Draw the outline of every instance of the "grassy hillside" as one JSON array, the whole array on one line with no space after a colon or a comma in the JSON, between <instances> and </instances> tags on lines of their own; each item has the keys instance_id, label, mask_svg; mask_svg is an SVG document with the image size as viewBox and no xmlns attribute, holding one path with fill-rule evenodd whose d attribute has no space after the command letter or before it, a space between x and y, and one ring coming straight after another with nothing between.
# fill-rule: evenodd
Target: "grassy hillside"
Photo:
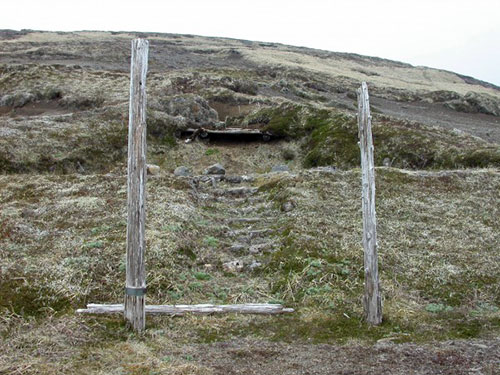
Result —
<instances>
[{"instance_id":1,"label":"grassy hillside","mask_svg":"<svg viewBox=\"0 0 500 375\"><path fill-rule=\"evenodd\" d=\"M45 374L59 373L114 374L350 373L468 373L472 370L494 375L500 351L499 211L500 207L500 91L496 86L452 73L382 59L265 43L182 35L92 32L60 33L0 31L0 305L0 373ZM148 162L161 166L160 173L147 179L147 304L275 302L296 309L287 316L224 316L148 317L146 334L138 337L127 328L121 316L93 317L74 314L88 303L118 303L123 299L126 234L126 169L130 40L139 35L151 40L148 82ZM356 116L356 89L362 80L368 81L372 103L376 172L379 257L385 321L375 328L364 324L362 314L363 268L359 157ZM226 139L184 142L183 130L197 127L262 129L275 135L270 142ZM212 179L203 174L204 169L219 161L226 169L226 177ZM192 171L191 177L174 177L173 170L182 164ZM289 172L271 173L276 165L287 165Z\"/></svg>"}]
</instances>

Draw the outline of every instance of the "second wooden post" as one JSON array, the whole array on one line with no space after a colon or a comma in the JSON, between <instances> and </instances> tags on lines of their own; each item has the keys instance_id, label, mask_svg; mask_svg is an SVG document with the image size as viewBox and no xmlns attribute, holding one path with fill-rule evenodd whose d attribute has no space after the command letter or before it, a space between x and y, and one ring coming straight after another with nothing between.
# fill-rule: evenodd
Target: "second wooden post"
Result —
<instances>
[{"instance_id":1,"label":"second wooden post","mask_svg":"<svg viewBox=\"0 0 500 375\"><path fill-rule=\"evenodd\" d=\"M362 180L362 195L363 229L364 263L365 279L364 309L367 322L376 325L382 323L382 310L378 270L377 247L377 238L375 204L375 185L374 150L372 136L368 89L367 85L364 81L361 87L358 91L358 121L359 137L361 156Z\"/></svg>"},{"instance_id":2,"label":"second wooden post","mask_svg":"<svg viewBox=\"0 0 500 375\"><path fill-rule=\"evenodd\" d=\"M147 175L146 170L146 79L148 63L148 52L149 44L147 40L141 39L134 39L132 43L131 70L129 116L128 151L128 199L127 244L126 280L124 310L125 318L136 332L142 332L145 328L145 297L146 289L144 260L145 244L145 224L146 182Z\"/></svg>"}]
</instances>

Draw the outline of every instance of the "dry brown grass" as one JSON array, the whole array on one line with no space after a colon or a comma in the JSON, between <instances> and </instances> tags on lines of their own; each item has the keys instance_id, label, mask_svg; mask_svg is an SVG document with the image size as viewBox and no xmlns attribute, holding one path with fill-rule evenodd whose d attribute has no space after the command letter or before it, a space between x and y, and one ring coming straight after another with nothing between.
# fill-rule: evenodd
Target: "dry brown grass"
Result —
<instances>
[{"instance_id":1,"label":"dry brown grass","mask_svg":"<svg viewBox=\"0 0 500 375\"><path fill-rule=\"evenodd\" d=\"M231 48L240 52L251 61L257 64L272 66L282 68L297 69L315 74L319 73L331 79L338 76L347 77L357 81L368 80L376 86L403 89L415 92L419 90L431 91L442 90L454 91L463 95L470 91L490 94L500 99L499 91L488 88L469 84L453 73L422 67L400 66L387 66L366 60L362 57L353 58L349 56L339 57L330 59L314 55L305 55L297 48L275 44L272 49L268 48L255 48L259 43L253 43L248 46L237 40L210 38L195 36L189 36L155 35L148 38L152 40L171 42L181 45L188 50L205 51L222 53ZM130 39L134 36L130 33L114 34L103 32L78 32L69 34L45 32L41 33L33 32L16 39L0 41L1 44L28 43L68 43L70 53L72 44L79 41L87 43L91 40L97 41L106 41ZM369 75L362 73L369 71Z\"/></svg>"},{"instance_id":2,"label":"dry brown grass","mask_svg":"<svg viewBox=\"0 0 500 375\"><path fill-rule=\"evenodd\" d=\"M125 229L125 178L117 176L66 176L34 175L4 176L0 178L2 283L13 289L2 289L0 370L9 373L112 373L110 368L127 373L206 373L207 369L192 360L194 354L190 342L211 342L233 337L257 337L279 340L333 342L353 339L372 340L384 337L403 341L490 336L498 334L499 305L498 210L500 174L495 170L412 172L383 168L377 172L377 205L381 280L384 298L385 323L380 329L372 330L360 323L362 282L361 224L359 202L359 171L329 173L304 171L296 175L262 175L257 183L275 204L289 198L296 203L296 209L277 218L275 226L282 242L281 249L268 258L269 265L259 274L230 278L216 268L209 271L210 280L197 280L193 273L208 271L177 250L188 245L195 254L211 254L206 234L216 235L218 224L214 216L190 199L188 185L165 174L151 179L148 185L147 265L150 294L149 303L184 302L234 302L281 300L297 309L297 313L287 318L221 317L150 318L145 339L139 339L129 334L120 318L95 318L75 317L73 311L87 302L115 302L120 300L124 276L123 261ZM441 305L436 313L428 311L430 304Z\"/></svg>"}]
</instances>

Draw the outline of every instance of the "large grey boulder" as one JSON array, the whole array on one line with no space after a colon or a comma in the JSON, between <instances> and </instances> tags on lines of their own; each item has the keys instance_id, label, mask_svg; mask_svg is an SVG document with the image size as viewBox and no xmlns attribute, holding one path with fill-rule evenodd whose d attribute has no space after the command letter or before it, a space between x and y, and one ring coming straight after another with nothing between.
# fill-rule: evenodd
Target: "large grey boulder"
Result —
<instances>
[{"instance_id":1,"label":"large grey boulder","mask_svg":"<svg viewBox=\"0 0 500 375\"><path fill-rule=\"evenodd\" d=\"M217 163L213 165L204 170L204 174L219 175L224 175L226 172L225 168L221 165L221 164Z\"/></svg>"}]
</instances>

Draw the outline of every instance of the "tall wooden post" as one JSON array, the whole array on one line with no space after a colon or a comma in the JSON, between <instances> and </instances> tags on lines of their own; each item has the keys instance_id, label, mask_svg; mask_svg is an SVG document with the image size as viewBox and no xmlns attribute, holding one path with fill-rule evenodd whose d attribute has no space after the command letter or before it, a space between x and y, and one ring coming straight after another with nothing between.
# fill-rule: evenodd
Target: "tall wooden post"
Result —
<instances>
[{"instance_id":1,"label":"tall wooden post","mask_svg":"<svg viewBox=\"0 0 500 375\"><path fill-rule=\"evenodd\" d=\"M362 179L362 195L363 229L364 263L365 277L364 309L367 322L376 325L382 323L382 310L378 270L377 247L376 221L375 204L375 177L371 123L368 89L367 85L364 81L361 87L358 91L358 123L361 157Z\"/></svg>"},{"instance_id":2,"label":"tall wooden post","mask_svg":"<svg viewBox=\"0 0 500 375\"><path fill-rule=\"evenodd\" d=\"M145 215L146 162L146 78L148 62L148 52L149 44L147 40L141 39L134 39L132 43L131 73L129 115L128 154L128 206L126 284L125 290L124 313L125 318L136 332L142 332L145 328L145 295L146 289L144 259L145 243Z\"/></svg>"}]
</instances>

